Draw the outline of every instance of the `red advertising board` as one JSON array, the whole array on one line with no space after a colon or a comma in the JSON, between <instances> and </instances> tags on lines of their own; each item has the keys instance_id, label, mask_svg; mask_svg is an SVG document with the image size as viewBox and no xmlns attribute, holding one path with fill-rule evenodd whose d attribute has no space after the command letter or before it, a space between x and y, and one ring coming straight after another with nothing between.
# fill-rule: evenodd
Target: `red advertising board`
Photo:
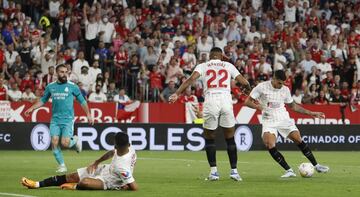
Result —
<instances>
[{"instance_id":1,"label":"red advertising board","mask_svg":"<svg viewBox=\"0 0 360 197\"><path fill-rule=\"evenodd\" d=\"M118 122L137 123L185 123L185 108L184 104L177 103L173 104L161 103L142 103L139 108L131 113L121 111L115 103L88 103L96 123L114 123ZM335 105L303 105L304 108L315 111L321 111L325 113L326 117L325 119L315 119L309 116L299 114L289 110L290 116L291 118L295 119L296 124L343 124L342 117L339 106ZM10 117L5 119L0 119L0 121L13 122L50 122L51 118L51 103L48 103L36 110L28 117L23 114L31 105L31 103L23 102L13 102L11 105L11 110ZM238 124L259 124L261 119L261 112L239 105L234 105L234 113ZM360 110L352 112L348 107L344 110L345 124L360 124ZM75 122L88 122L85 114L78 103L74 103ZM119 113L124 113L128 115L125 119L118 121Z\"/></svg>"}]
</instances>

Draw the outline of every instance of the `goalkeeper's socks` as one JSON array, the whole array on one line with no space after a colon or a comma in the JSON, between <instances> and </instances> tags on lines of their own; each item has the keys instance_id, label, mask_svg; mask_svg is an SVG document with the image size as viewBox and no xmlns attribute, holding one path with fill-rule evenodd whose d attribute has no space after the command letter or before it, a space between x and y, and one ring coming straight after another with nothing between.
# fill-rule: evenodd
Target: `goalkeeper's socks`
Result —
<instances>
[{"instance_id":1,"label":"goalkeeper's socks","mask_svg":"<svg viewBox=\"0 0 360 197\"><path fill-rule=\"evenodd\" d=\"M54 148L52 151L54 156L56 160L59 165L64 165L64 161L62 153L60 148L58 147Z\"/></svg>"},{"instance_id":2,"label":"goalkeeper's socks","mask_svg":"<svg viewBox=\"0 0 360 197\"><path fill-rule=\"evenodd\" d=\"M39 187L44 187L55 186L59 186L65 183L66 183L66 175L59 175L61 176L56 176L50 177L46 179L42 180L44 181L37 182L39 183Z\"/></svg>"}]
</instances>

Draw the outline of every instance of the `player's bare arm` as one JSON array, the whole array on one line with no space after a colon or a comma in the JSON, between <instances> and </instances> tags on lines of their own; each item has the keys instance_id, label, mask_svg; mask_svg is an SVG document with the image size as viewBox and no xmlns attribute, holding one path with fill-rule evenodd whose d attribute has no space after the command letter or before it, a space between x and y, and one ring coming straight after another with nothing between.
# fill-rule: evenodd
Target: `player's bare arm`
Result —
<instances>
[{"instance_id":1,"label":"player's bare arm","mask_svg":"<svg viewBox=\"0 0 360 197\"><path fill-rule=\"evenodd\" d=\"M41 101L38 101L28 109L25 111L25 116L29 116L32 111L44 105L45 104Z\"/></svg>"},{"instance_id":2,"label":"player's bare arm","mask_svg":"<svg viewBox=\"0 0 360 197\"><path fill-rule=\"evenodd\" d=\"M93 125L94 123L94 121L91 115L88 105L86 103L82 105L81 106L83 110L86 114L88 119L89 124Z\"/></svg>"},{"instance_id":3,"label":"player's bare arm","mask_svg":"<svg viewBox=\"0 0 360 197\"><path fill-rule=\"evenodd\" d=\"M107 160L113 157L115 153L115 151L113 150L111 150L107 152L98 159L93 162L92 164L87 167L87 171L90 173L93 173L96 169L98 165L102 162Z\"/></svg>"},{"instance_id":4,"label":"player's bare arm","mask_svg":"<svg viewBox=\"0 0 360 197\"><path fill-rule=\"evenodd\" d=\"M173 94L169 97L169 101L170 103L174 103L178 98L181 93L188 87L197 79L200 77L200 73L196 72L193 72L191 76L182 84L180 86L174 94Z\"/></svg>"},{"instance_id":5,"label":"player's bare arm","mask_svg":"<svg viewBox=\"0 0 360 197\"><path fill-rule=\"evenodd\" d=\"M235 80L241 84L243 88L242 89L243 93L247 95L249 95L250 91L251 91L251 87L249 82L240 74L237 76L236 76Z\"/></svg>"},{"instance_id":6,"label":"player's bare arm","mask_svg":"<svg viewBox=\"0 0 360 197\"><path fill-rule=\"evenodd\" d=\"M305 109L299 105L297 104L293 101L292 103L288 104L289 108L296 112L303 114L312 116L316 118L325 118L325 114L322 112L315 112Z\"/></svg>"},{"instance_id":7,"label":"player's bare arm","mask_svg":"<svg viewBox=\"0 0 360 197\"><path fill-rule=\"evenodd\" d=\"M257 104L256 100L254 99L250 96L248 96L247 99L246 99L244 104L248 107L262 111L263 110L260 104Z\"/></svg>"}]
</instances>

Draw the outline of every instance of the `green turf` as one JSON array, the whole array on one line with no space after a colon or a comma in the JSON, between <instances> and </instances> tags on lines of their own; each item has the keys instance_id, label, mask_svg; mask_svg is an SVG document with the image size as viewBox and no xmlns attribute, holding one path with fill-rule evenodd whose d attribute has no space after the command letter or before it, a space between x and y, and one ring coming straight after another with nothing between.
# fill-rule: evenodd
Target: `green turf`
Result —
<instances>
[{"instance_id":1,"label":"green turf","mask_svg":"<svg viewBox=\"0 0 360 197\"><path fill-rule=\"evenodd\" d=\"M0 151L0 193L12 193L26 195L46 197L59 196L74 196L78 197L107 196L119 195L124 196L169 196L174 197L179 196L183 197L192 196L218 196L222 197L233 196L297 196L301 197L314 196L360 196L360 190L359 179L360 169L359 165L360 161L359 152L315 152L318 160L331 167L331 172L327 174L316 174L311 178L303 178L299 177L283 180L279 178L283 171L265 151L240 152L238 167L244 182L235 182L228 179L229 167L226 152L222 151L217 153L218 167L221 177L219 182L207 182L203 180L209 172L204 152L166 152L138 151L138 159L134 175L141 189L137 192L105 191L61 191L57 187L32 190L24 189L20 184L20 179L23 175L33 179L42 179L54 174L56 164L51 152L17 151ZM65 151L64 155L69 170L73 171L80 167L85 166L102 154L104 151L85 151L79 155L71 151ZM283 152L289 164L295 169L301 163L307 160L298 152Z\"/></svg>"}]
</instances>

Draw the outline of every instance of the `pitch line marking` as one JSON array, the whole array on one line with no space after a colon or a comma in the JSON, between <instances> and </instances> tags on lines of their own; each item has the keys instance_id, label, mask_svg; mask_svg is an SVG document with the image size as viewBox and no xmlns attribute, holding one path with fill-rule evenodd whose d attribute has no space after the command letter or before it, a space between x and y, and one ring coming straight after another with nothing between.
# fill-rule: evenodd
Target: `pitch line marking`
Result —
<instances>
[{"instance_id":1,"label":"pitch line marking","mask_svg":"<svg viewBox=\"0 0 360 197\"><path fill-rule=\"evenodd\" d=\"M177 159L173 158L175 159L162 158L144 157L140 157L137 159L142 160L153 160L168 161L176 161L191 162L207 162L205 163L209 162L205 160L200 160L184 159ZM251 162L239 162L238 163L248 164ZM220 163L222 163L226 162L226 163L229 161L218 161Z\"/></svg>"},{"instance_id":2,"label":"pitch line marking","mask_svg":"<svg viewBox=\"0 0 360 197\"><path fill-rule=\"evenodd\" d=\"M4 193L0 192L0 196L8 196L23 197L35 197L37 196L26 195L11 193Z\"/></svg>"}]
</instances>

